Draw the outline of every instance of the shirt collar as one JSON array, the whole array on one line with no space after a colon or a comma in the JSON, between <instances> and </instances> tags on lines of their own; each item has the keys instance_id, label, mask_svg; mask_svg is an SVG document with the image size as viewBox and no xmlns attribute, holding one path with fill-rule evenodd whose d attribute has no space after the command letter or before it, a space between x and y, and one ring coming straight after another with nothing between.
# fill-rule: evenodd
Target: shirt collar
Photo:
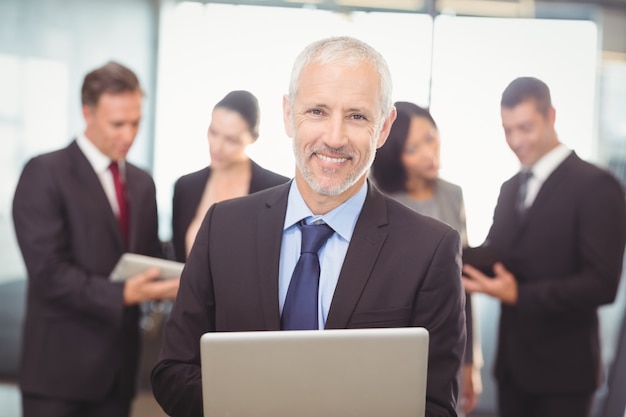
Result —
<instances>
[{"instance_id":1,"label":"shirt collar","mask_svg":"<svg viewBox=\"0 0 626 417\"><path fill-rule=\"evenodd\" d=\"M284 226L284 230L294 226L301 220L312 216L314 220L322 220L327 224L344 239L349 242L367 194L367 182L351 197L339 206L327 213L321 216L313 214L304 201L299 191L295 179L291 184L289 192L287 208Z\"/></svg>"},{"instance_id":2,"label":"shirt collar","mask_svg":"<svg viewBox=\"0 0 626 417\"><path fill-rule=\"evenodd\" d=\"M560 144L550 151L537 161L531 168L534 177L535 177L542 182L546 180L553 171L569 156L572 151L563 144Z\"/></svg>"},{"instance_id":3,"label":"shirt collar","mask_svg":"<svg viewBox=\"0 0 626 417\"><path fill-rule=\"evenodd\" d=\"M111 161L109 157L105 155L88 139L84 133L82 133L77 136L76 140L77 144L97 174L103 173L107 171ZM125 168L124 161L118 161L120 172L123 173Z\"/></svg>"}]
</instances>

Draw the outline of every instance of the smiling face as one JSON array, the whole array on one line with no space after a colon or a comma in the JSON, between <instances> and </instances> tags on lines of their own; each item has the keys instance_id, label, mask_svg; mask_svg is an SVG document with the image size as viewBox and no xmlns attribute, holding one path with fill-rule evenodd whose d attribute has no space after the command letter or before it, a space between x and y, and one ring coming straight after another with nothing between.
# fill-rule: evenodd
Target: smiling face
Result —
<instances>
[{"instance_id":1,"label":"smiling face","mask_svg":"<svg viewBox=\"0 0 626 417\"><path fill-rule=\"evenodd\" d=\"M438 131L427 118L416 116L412 116L407 137L401 157L402 163L405 169L408 181L415 179L430 181L434 180L439 176L440 158L440 145Z\"/></svg>"},{"instance_id":2,"label":"smiling face","mask_svg":"<svg viewBox=\"0 0 626 417\"><path fill-rule=\"evenodd\" d=\"M207 133L210 150L211 162L212 169L217 170L227 169L232 166L248 159L245 152L248 145L254 142L255 139L250 132L250 128L245 119L236 111L225 108L218 107L213 110L211 122Z\"/></svg>"},{"instance_id":3,"label":"smiling face","mask_svg":"<svg viewBox=\"0 0 626 417\"><path fill-rule=\"evenodd\" d=\"M137 134L141 117L141 107L142 95L140 91L135 92L115 93L103 93L95 106L83 105L83 113L86 123L85 136L105 155L115 161L124 160Z\"/></svg>"},{"instance_id":4,"label":"smiling face","mask_svg":"<svg viewBox=\"0 0 626 417\"><path fill-rule=\"evenodd\" d=\"M555 119L555 112L554 108L550 107L545 115L538 110L534 99L527 99L511 108L503 107L501 111L502 123L507 143L518 159L523 166L529 167L536 163L540 158L556 147L559 143L554 127Z\"/></svg>"},{"instance_id":5,"label":"smiling face","mask_svg":"<svg viewBox=\"0 0 626 417\"><path fill-rule=\"evenodd\" d=\"M283 106L285 128L293 143L297 168L295 178L299 190L310 208L313 202L331 198L338 205L355 194L365 181L377 148L385 142L395 115L395 109L383 119L380 105L379 76L374 67L366 62L350 65L337 62L321 63L314 60L302 70L298 89L292 103L285 95Z\"/></svg>"}]
</instances>

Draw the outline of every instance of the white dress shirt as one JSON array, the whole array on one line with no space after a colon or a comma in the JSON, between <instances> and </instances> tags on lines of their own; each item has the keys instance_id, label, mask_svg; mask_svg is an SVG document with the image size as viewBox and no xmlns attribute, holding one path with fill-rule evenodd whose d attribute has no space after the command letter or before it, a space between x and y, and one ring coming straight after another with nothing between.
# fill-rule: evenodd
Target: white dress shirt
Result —
<instances>
[{"instance_id":1,"label":"white dress shirt","mask_svg":"<svg viewBox=\"0 0 626 417\"><path fill-rule=\"evenodd\" d=\"M111 160L109 157L100 152L100 150L86 137L84 133L82 133L76 137L77 144L87 159L98 176L113 211L116 216L119 216L119 208L113 177L109 167ZM125 165L124 161L118 161L121 178L125 178Z\"/></svg>"},{"instance_id":2,"label":"white dress shirt","mask_svg":"<svg viewBox=\"0 0 626 417\"><path fill-rule=\"evenodd\" d=\"M528 180L525 202L525 207L530 207L534 201L541 187L545 181L560 164L570 155L572 151L564 145L560 144L542 157L532 166L525 169L530 169L533 174Z\"/></svg>"}]
</instances>

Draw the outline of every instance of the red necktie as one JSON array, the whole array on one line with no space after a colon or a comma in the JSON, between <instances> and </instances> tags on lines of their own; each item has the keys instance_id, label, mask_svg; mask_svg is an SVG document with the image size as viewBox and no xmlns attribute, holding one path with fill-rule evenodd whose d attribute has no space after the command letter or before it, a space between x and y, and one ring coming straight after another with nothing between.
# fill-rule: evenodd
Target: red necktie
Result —
<instances>
[{"instance_id":1,"label":"red necktie","mask_svg":"<svg viewBox=\"0 0 626 417\"><path fill-rule=\"evenodd\" d=\"M115 189L119 210L118 220L123 238L125 243L128 243L129 226L128 205L126 197L125 187L123 182L121 179L119 169L117 162L111 162L109 168L112 174L114 183Z\"/></svg>"}]
</instances>

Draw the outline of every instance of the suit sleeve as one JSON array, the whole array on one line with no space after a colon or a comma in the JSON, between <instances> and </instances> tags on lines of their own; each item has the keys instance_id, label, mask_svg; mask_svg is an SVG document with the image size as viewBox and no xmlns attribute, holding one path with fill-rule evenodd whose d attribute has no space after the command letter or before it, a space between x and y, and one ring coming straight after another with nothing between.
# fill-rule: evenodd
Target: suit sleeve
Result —
<instances>
[{"instance_id":1,"label":"suit sleeve","mask_svg":"<svg viewBox=\"0 0 626 417\"><path fill-rule=\"evenodd\" d=\"M626 236L626 207L623 192L619 183L607 175L599 176L588 186L579 206L571 208L577 210L576 248L578 265L571 275L563 277L520 285L518 307L524 312L534 314L562 314L576 311L594 309L600 306L614 301L620 281Z\"/></svg>"},{"instance_id":2,"label":"suit sleeve","mask_svg":"<svg viewBox=\"0 0 626 417\"><path fill-rule=\"evenodd\" d=\"M426 417L442 416L456 416L455 408L459 390L458 375L462 362L466 343L465 302L465 293L462 287L461 277L461 248L459 234L453 230L449 230L442 238L432 260L427 276L415 302L413 315L414 325L423 326L429 330L429 345L428 378L426 401Z\"/></svg>"},{"instance_id":3,"label":"suit sleeve","mask_svg":"<svg viewBox=\"0 0 626 417\"><path fill-rule=\"evenodd\" d=\"M67 209L66 199L71 198L58 184L62 180L43 158L34 158L26 164L16 188L13 203L13 218L16 235L25 263L29 278L29 291L61 310L67 310L94 318L110 325L121 325L123 312L123 283L112 283L105 277L96 275L76 264L73 254L74 246L82 243L72 241L70 235L73 226L71 216Z\"/></svg>"},{"instance_id":4,"label":"suit sleeve","mask_svg":"<svg viewBox=\"0 0 626 417\"><path fill-rule=\"evenodd\" d=\"M151 375L153 393L157 401L168 414L173 417L202 416L202 395L200 357L200 338L204 333L215 330L215 313L209 253L209 241L210 221L215 205L208 212L201 227L182 274L180 286L174 307L164 330L163 345L159 359Z\"/></svg>"}]
</instances>

